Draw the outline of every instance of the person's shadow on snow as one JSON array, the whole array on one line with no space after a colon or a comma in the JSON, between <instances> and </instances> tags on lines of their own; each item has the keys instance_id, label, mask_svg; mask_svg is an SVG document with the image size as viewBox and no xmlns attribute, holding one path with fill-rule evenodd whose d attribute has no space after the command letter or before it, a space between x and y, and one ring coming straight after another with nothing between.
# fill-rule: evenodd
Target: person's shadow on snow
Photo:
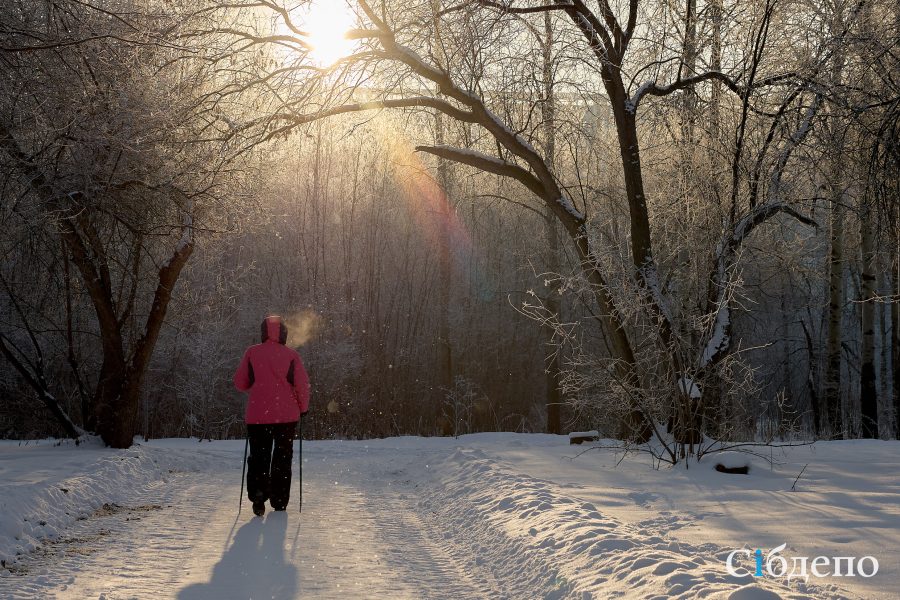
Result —
<instances>
[{"instance_id":1,"label":"person's shadow on snow","mask_svg":"<svg viewBox=\"0 0 900 600\"><path fill-rule=\"evenodd\" d=\"M232 543L215 566L209 582L190 585L181 590L178 596L178 600L200 600L234 598L287 600L295 598L297 579L297 568L286 562L284 548L288 521L286 512L272 512L265 519L253 518L239 529Z\"/></svg>"}]
</instances>

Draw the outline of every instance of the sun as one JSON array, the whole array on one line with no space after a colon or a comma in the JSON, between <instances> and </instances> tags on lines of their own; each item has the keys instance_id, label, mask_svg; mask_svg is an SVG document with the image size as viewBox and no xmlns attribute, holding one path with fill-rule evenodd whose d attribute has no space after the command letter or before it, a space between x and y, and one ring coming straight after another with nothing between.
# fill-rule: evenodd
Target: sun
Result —
<instances>
[{"instance_id":1,"label":"sun","mask_svg":"<svg viewBox=\"0 0 900 600\"><path fill-rule=\"evenodd\" d=\"M309 8L298 16L298 27L309 34L304 40L311 46L308 56L312 61L321 66L330 66L342 58L352 53L355 41L347 38L347 33L355 27L355 17L345 2L336 0L317 0L309 4Z\"/></svg>"}]
</instances>

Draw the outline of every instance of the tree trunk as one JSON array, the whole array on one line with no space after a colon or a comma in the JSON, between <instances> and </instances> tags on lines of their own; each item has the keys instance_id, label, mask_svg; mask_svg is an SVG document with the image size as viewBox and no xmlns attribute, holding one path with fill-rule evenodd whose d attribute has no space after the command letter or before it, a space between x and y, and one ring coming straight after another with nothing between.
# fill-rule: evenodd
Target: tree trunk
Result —
<instances>
[{"instance_id":1,"label":"tree trunk","mask_svg":"<svg viewBox=\"0 0 900 600\"><path fill-rule=\"evenodd\" d=\"M438 157L438 205L440 223L439 228L440 260L439 267L439 321L438 344L440 382L442 387L448 391L453 385L452 348L450 337L449 315L450 311L450 294L452 279L452 254L450 233L452 216L452 209L449 197L449 177L447 161ZM436 135L435 136L436 144L444 145L444 125L442 115L439 111L435 118Z\"/></svg>"},{"instance_id":2,"label":"tree trunk","mask_svg":"<svg viewBox=\"0 0 900 600\"><path fill-rule=\"evenodd\" d=\"M867 193L861 193L859 202L861 261L860 275L861 283L861 356L860 375L861 379L860 394L860 433L863 438L879 438L878 407L878 398L879 394L875 364L876 349L877 279L878 269L874 235L875 221L878 217L878 212L871 207L876 201L867 199ZM861 25L867 36L873 36L871 7L867 5L861 8ZM866 90L871 86L869 71L865 71L860 85ZM860 119L865 120L865 116L860 114Z\"/></svg>"},{"instance_id":3,"label":"tree trunk","mask_svg":"<svg viewBox=\"0 0 900 600\"><path fill-rule=\"evenodd\" d=\"M895 259L897 264L897 268L894 274L894 299L891 306L891 313L893 377L893 392L894 412L896 423L896 437L900 441L900 257L896 251L895 246ZM898 227L897 244L900 245L900 227Z\"/></svg>"},{"instance_id":4,"label":"tree trunk","mask_svg":"<svg viewBox=\"0 0 900 600\"><path fill-rule=\"evenodd\" d=\"M819 392L820 385L819 374L819 358L808 326L805 320L801 317L799 323L804 333L807 351L808 361L808 370L806 382L809 399L810 408L812 415L812 426L814 432L818 432L819 424L823 421L820 412L822 408L822 403Z\"/></svg>"},{"instance_id":5,"label":"tree trunk","mask_svg":"<svg viewBox=\"0 0 900 600\"><path fill-rule=\"evenodd\" d=\"M129 448L137 431L137 418L140 406L142 384L164 321L173 290L182 270L194 248L189 215L185 224L185 233L168 262L160 268L154 298L141 335L134 347L128 362L123 351L104 352L104 364L101 373L101 383L98 387L97 410L97 432L108 446L116 448ZM116 327L122 326L117 320Z\"/></svg>"},{"instance_id":6,"label":"tree trunk","mask_svg":"<svg viewBox=\"0 0 900 600\"><path fill-rule=\"evenodd\" d=\"M842 195L839 191L833 197L831 222L829 266L826 355L823 397L825 406L819 412L825 419L817 425L817 431L820 436L825 435L829 428L833 439L843 438L843 430L841 400L842 332L842 322L844 299L843 256L843 211L841 207Z\"/></svg>"},{"instance_id":7,"label":"tree trunk","mask_svg":"<svg viewBox=\"0 0 900 600\"><path fill-rule=\"evenodd\" d=\"M878 386L875 371L875 298L877 284L876 280L875 247L870 220L873 213L862 198L860 218L860 239L862 246L862 268L860 274L861 284L862 320L862 348L860 370L860 405L861 435L865 438L878 438Z\"/></svg>"},{"instance_id":8,"label":"tree trunk","mask_svg":"<svg viewBox=\"0 0 900 600\"><path fill-rule=\"evenodd\" d=\"M452 279L452 260L451 237L452 208L450 200L449 179L449 167L446 159L438 157L438 188L436 201L438 205L440 255L439 260L438 309L439 313L438 336L439 385L445 390L452 390L454 377L452 347L450 339L450 294ZM443 68L446 63L441 32L440 11L440 0L432 0L432 12L435 31L433 52L439 67ZM445 132L443 114L439 111L435 111L435 142L438 147L443 146L445 142ZM446 391L438 395L444 397Z\"/></svg>"},{"instance_id":9,"label":"tree trunk","mask_svg":"<svg viewBox=\"0 0 900 600\"><path fill-rule=\"evenodd\" d=\"M124 447L113 443L120 418L118 407L120 406L124 388L124 376L126 371L124 353L119 351L111 351L104 349L103 361L95 390L93 403L94 409L93 421L95 425L95 430L107 445L114 447ZM130 446L130 442L125 447Z\"/></svg>"},{"instance_id":10,"label":"tree trunk","mask_svg":"<svg viewBox=\"0 0 900 600\"><path fill-rule=\"evenodd\" d=\"M552 54L553 34L552 21L550 12L544 12L543 70L544 101L542 105L542 115L544 134L544 154L546 162L553 168L555 153L555 102L552 65ZM560 372L559 353L555 351L549 364L545 371L545 398L547 418L547 433L561 434L561 413ZM550 209L545 208L544 227L546 241L545 266L549 273L560 273L561 265L559 258L559 239L556 220ZM545 307L552 315L559 316L561 308L560 295L551 287L544 296ZM553 335L552 328L547 334Z\"/></svg>"},{"instance_id":11,"label":"tree trunk","mask_svg":"<svg viewBox=\"0 0 900 600\"><path fill-rule=\"evenodd\" d=\"M644 193L635 113L626 106L627 96L619 74L605 71L605 83L612 105L623 172L630 217L631 249L633 264L641 275L648 266L653 266L653 259L648 210Z\"/></svg>"},{"instance_id":12,"label":"tree trunk","mask_svg":"<svg viewBox=\"0 0 900 600\"><path fill-rule=\"evenodd\" d=\"M842 357L842 320L844 304L844 288L843 229L845 193L844 192L842 155L844 134L839 123L831 122L831 150L829 179L828 183L831 203L831 219L827 324L827 335L824 386L824 409L819 413L827 417L827 423L820 423L817 428L820 436L825 434L830 426L831 439L842 439L844 434L841 375ZM838 49L835 53L832 71L832 83L838 88L842 80L843 60L842 52Z\"/></svg>"},{"instance_id":13,"label":"tree trunk","mask_svg":"<svg viewBox=\"0 0 900 600\"><path fill-rule=\"evenodd\" d=\"M683 69L687 72L682 74L683 77L689 77L696 74L697 51L696 36L696 25L697 21L696 6L696 0L686 0L685 17L684 28L685 26L683 52ZM689 145L693 143L696 118L696 95L693 88L689 88L682 91L682 109L681 120L682 142Z\"/></svg>"},{"instance_id":14,"label":"tree trunk","mask_svg":"<svg viewBox=\"0 0 900 600\"><path fill-rule=\"evenodd\" d=\"M711 23L711 40L710 69L714 71L721 71L722 45L722 0L711 0L709 7L709 19ZM709 110L709 116L710 136L713 142L717 142L720 134L720 111L722 88L722 82L714 78L711 83Z\"/></svg>"},{"instance_id":15,"label":"tree trunk","mask_svg":"<svg viewBox=\"0 0 900 600\"><path fill-rule=\"evenodd\" d=\"M889 285L885 287L893 296L888 317L890 321L890 334L885 341L885 345L890 347L893 397L893 408L896 430L896 439L900 440L900 205L893 207L892 221L894 225L893 229L894 233L890 256L893 273L887 278ZM900 22L900 8L897 13Z\"/></svg>"}]
</instances>

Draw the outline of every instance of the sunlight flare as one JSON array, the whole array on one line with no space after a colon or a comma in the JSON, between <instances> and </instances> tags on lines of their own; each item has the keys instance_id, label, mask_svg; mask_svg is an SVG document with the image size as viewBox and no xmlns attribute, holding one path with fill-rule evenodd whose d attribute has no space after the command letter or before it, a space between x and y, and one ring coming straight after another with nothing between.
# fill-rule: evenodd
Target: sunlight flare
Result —
<instances>
[{"instance_id":1,"label":"sunlight flare","mask_svg":"<svg viewBox=\"0 0 900 600\"><path fill-rule=\"evenodd\" d=\"M354 44L354 40L348 39L347 34L355 25L355 17L345 2L319 0L310 4L307 12L301 15L299 24L301 29L308 34L305 39L311 48L308 55L316 64L326 67L331 65L352 53Z\"/></svg>"}]
</instances>

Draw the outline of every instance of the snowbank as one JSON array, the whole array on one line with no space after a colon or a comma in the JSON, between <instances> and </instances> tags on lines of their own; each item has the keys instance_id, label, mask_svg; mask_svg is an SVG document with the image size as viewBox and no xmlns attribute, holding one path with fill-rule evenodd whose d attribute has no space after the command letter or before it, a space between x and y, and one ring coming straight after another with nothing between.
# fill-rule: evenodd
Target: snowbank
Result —
<instances>
[{"instance_id":1,"label":"snowbank","mask_svg":"<svg viewBox=\"0 0 900 600\"><path fill-rule=\"evenodd\" d=\"M505 590L509 597L530 597L536 588L546 590L545 599L566 598L598 599L616 597L639 598L716 598L739 600L782 598L846 598L832 586L795 583L790 587L778 580L766 580L746 587L747 579L730 576L724 567L729 549L708 544L696 545L679 541L668 535L665 518L638 524L625 523L605 513L604 508L578 498L550 480L536 479L505 468L482 449L459 449L438 468L441 472L440 481L421 507L436 516L434 522L442 524L444 538L453 540L456 559L475 570L487 564L496 578L520 587Z\"/></svg>"},{"instance_id":2,"label":"snowbank","mask_svg":"<svg viewBox=\"0 0 900 600\"><path fill-rule=\"evenodd\" d=\"M15 564L18 556L33 550L45 539L54 539L60 536L62 530L77 520L86 518L102 508L104 504L126 506L143 504L142 500L151 490L165 485L170 477L179 472L203 467L203 453L189 451L159 448L137 445L127 450L106 449L99 441L89 441L78 446L69 441L58 442L53 440L23 442L0 440L0 559L0 567L7 568Z\"/></svg>"}]
</instances>

